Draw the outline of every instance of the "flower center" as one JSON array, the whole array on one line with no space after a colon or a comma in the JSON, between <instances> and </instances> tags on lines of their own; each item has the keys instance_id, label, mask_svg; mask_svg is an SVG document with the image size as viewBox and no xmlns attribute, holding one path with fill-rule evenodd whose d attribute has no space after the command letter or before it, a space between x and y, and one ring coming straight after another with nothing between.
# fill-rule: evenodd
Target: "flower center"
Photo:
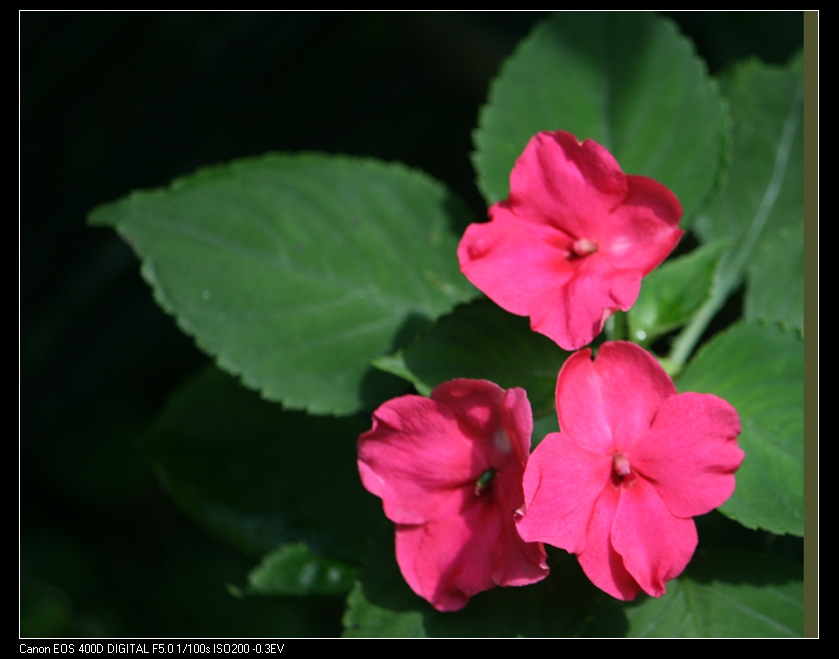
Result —
<instances>
[{"instance_id":1,"label":"flower center","mask_svg":"<svg viewBox=\"0 0 839 659\"><path fill-rule=\"evenodd\" d=\"M475 496L485 496L489 494L492 479L496 473L495 469L490 468L483 472L475 484Z\"/></svg>"},{"instance_id":2,"label":"flower center","mask_svg":"<svg viewBox=\"0 0 839 659\"><path fill-rule=\"evenodd\" d=\"M597 251L597 244L595 241L585 238L581 238L576 240L575 240L571 247L571 255L579 258L587 256Z\"/></svg>"},{"instance_id":3,"label":"flower center","mask_svg":"<svg viewBox=\"0 0 839 659\"><path fill-rule=\"evenodd\" d=\"M627 486L632 484L637 476L632 471L630 463L627 457L620 453L613 455L613 471L617 481L617 483L622 483Z\"/></svg>"},{"instance_id":4,"label":"flower center","mask_svg":"<svg viewBox=\"0 0 839 659\"><path fill-rule=\"evenodd\" d=\"M628 459L622 454L618 454L613 457L613 466L614 470L618 476L623 477L629 474L631 470L631 467Z\"/></svg>"}]
</instances>

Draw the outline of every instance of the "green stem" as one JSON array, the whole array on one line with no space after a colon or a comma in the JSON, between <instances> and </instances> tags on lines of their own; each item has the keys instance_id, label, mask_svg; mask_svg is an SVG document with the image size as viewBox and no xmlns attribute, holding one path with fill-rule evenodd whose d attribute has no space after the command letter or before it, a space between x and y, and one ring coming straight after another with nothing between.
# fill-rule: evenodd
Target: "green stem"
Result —
<instances>
[{"instance_id":1,"label":"green stem","mask_svg":"<svg viewBox=\"0 0 839 659\"><path fill-rule=\"evenodd\" d=\"M799 89L792 102L784 125L776 154L773 172L753 218L738 244L720 263L711 295L674 342L668 358L680 371L692 353L708 326L729 296L742 280L747 263L757 244L766 226L769 217L782 187L795 135L800 119L801 90Z\"/></svg>"},{"instance_id":2,"label":"green stem","mask_svg":"<svg viewBox=\"0 0 839 659\"><path fill-rule=\"evenodd\" d=\"M714 291L711 296L693 317L690 322L680 333L673 343L668 359L676 366L678 371L680 371L698 343L705 330L727 299L729 292L728 287L715 287Z\"/></svg>"},{"instance_id":3,"label":"green stem","mask_svg":"<svg viewBox=\"0 0 839 659\"><path fill-rule=\"evenodd\" d=\"M628 340L628 321L626 312L617 311L613 317L612 340L619 340L621 341Z\"/></svg>"}]
</instances>

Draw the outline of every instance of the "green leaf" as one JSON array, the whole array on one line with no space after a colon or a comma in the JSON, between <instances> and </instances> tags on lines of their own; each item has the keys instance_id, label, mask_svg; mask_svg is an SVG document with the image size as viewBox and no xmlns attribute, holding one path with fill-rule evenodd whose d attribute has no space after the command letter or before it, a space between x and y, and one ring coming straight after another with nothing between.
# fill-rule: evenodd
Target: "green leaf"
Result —
<instances>
[{"instance_id":1,"label":"green leaf","mask_svg":"<svg viewBox=\"0 0 839 659\"><path fill-rule=\"evenodd\" d=\"M528 319L509 314L487 300L480 300L468 305L460 306L451 314L442 318L416 341L395 355L373 362L376 366L411 381L424 396L440 383L456 378L485 379L494 382L503 388L520 387L525 389L537 416L543 416L555 409L554 395L558 373L568 354L546 337L531 330Z\"/></svg>"},{"instance_id":2,"label":"green leaf","mask_svg":"<svg viewBox=\"0 0 839 659\"><path fill-rule=\"evenodd\" d=\"M542 440L550 433L559 432L558 419L555 409L540 417L534 417L534 424L531 451L535 449Z\"/></svg>"},{"instance_id":3,"label":"green leaf","mask_svg":"<svg viewBox=\"0 0 839 659\"><path fill-rule=\"evenodd\" d=\"M380 502L363 490L356 467L356 438L370 426L369 420L358 417L311 417L299 412L284 411L280 406L261 400L257 394L241 387L235 380L213 368L180 389L141 442L164 486L187 513L216 534L259 556L288 543L304 542L318 556L345 561L359 561L369 539L383 524Z\"/></svg>"},{"instance_id":4,"label":"green leaf","mask_svg":"<svg viewBox=\"0 0 839 659\"><path fill-rule=\"evenodd\" d=\"M653 271L644 279L638 299L628 313L630 335L634 341L648 344L656 337L686 323L710 296L715 270L720 258L730 245L729 241L720 241L697 249L685 256L668 261Z\"/></svg>"},{"instance_id":5,"label":"green leaf","mask_svg":"<svg viewBox=\"0 0 839 659\"><path fill-rule=\"evenodd\" d=\"M771 66L755 61L750 61L739 66L721 80L722 89L729 102L734 124L732 162L725 186L711 204L697 218L694 230L705 243L729 237L738 241L727 270L740 272L763 235L780 227L801 222L803 215L803 78L800 58L784 68Z\"/></svg>"},{"instance_id":6,"label":"green leaf","mask_svg":"<svg viewBox=\"0 0 839 659\"><path fill-rule=\"evenodd\" d=\"M158 301L218 364L270 400L281 401L286 407L322 413L348 414L374 405L393 393L392 382L369 366L370 360L395 350L439 316L477 293L460 273L455 255L457 240L467 221L461 205L439 184L420 173L395 165L319 155L270 155L201 171L162 190L137 193L92 212L90 223L114 226L143 259L142 270Z\"/></svg>"},{"instance_id":7,"label":"green leaf","mask_svg":"<svg viewBox=\"0 0 839 659\"><path fill-rule=\"evenodd\" d=\"M323 558L313 554L304 543L294 543L285 545L263 557L261 564L248 575L248 587L245 592L249 594L306 596L313 595L333 595L347 593L352 586L358 571L356 567L342 562Z\"/></svg>"},{"instance_id":8,"label":"green leaf","mask_svg":"<svg viewBox=\"0 0 839 659\"><path fill-rule=\"evenodd\" d=\"M726 184L714 201L697 218L693 228L703 242L732 239L732 248L720 261L712 296L674 343L670 357L676 364L684 364L710 323L742 281L752 257L772 248L773 237L781 227L801 225L803 216L803 77L800 56L785 68L772 67L756 62L749 62L738 67L722 80L722 88L729 101L734 124L733 158ZM757 285L758 299L776 298L785 302L791 298L789 288L797 285L759 267L748 272L761 278ZM785 275L791 271L785 266Z\"/></svg>"},{"instance_id":9,"label":"green leaf","mask_svg":"<svg viewBox=\"0 0 839 659\"><path fill-rule=\"evenodd\" d=\"M348 607L344 619L344 637L526 637L574 636L580 632L599 594L582 572L575 558L564 552L550 550L551 573L547 579L529 586L497 588L475 595L463 610L456 612L438 612L413 592L402 577L394 558L393 537L389 535L376 542L348 600Z\"/></svg>"},{"instance_id":10,"label":"green leaf","mask_svg":"<svg viewBox=\"0 0 839 659\"><path fill-rule=\"evenodd\" d=\"M782 227L762 240L748 266L747 272L748 284L745 302L745 320L759 319L778 322L803 332L804 318L804 236L803 221L797 224Z\"/></svg>"},{"instance_id":11,"label":"green leaf","mask_svg":"<svg viewBox=\"0 0 839 659\"><path fill-rule=\"evenodd\" d=\"M475 164L485 198L490 204L507 197L510 171L530 138L539 131L560 129L571 132L580 140L592 138L610 150L626 173L650 176L667 186L679 197L685 212L684 228L713 186L724 158L726 129L724 105L716 85L689 43L671 22L648 13L592 12L561 12L540 25L505 64L490 93L489 101L482 113L476 139Z\"/></svg>"},{"instance_id":12,"label":"green leaf","mask_svg":"<svg viewBox=\"0 0 839 659\"><path fill-rule=\"evenodd\" d=\"M701 349L676 383L680 391L712 393L729 401L739 412L742 427L739 443L746 457L737 474L737 487L732 497L719 510L749 528L761 528L777 533L803 534L804 501L803 488L803 340L797 332L784 330L777 326L753 322L737 326L715 337Z\"/></svg>"},{"instance_id":13,"label":"green leaf","mask_svg":"<svg viewBox=\"0 0 839 659\"><path fill-rule=\"evenodd\" d=\"M406 638L426 637L423 618L428 612L422 603L406 584L395 562L393 531L377 539L366 561L368 565L362 571L347 601L347 608L343 621L345 637L397 637Z\"/></svg>"},{"instance_id":14,"label":"green leaf","mask_svg":"<svg viewBox=\"0 0 839 659\"><path fill-rule=\"evenodd\" d=\"M730 550L724 554L719 553L695 559L681 578L668 583L666 596L659 598L643 598L634 606L625 609L629 624L627 635L633 637L795 637L803 635L803 583L801 566L751 553Z\"/></svg>"}]
</instances>

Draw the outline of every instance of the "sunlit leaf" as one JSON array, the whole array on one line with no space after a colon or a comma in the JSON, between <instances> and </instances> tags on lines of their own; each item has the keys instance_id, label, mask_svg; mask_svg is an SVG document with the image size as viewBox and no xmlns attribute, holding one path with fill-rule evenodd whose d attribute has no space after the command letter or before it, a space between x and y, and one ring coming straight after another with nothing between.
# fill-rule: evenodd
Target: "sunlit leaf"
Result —
<instances>
[{"instance_id":1,"label":"sunlit leaf","mask_svg":"<svg viewBox=\"0 0 839 659\"><path fill-rule=\"evenodd\" d=\"M786 262L779 270L764 262L760 265L761 255L772 248L775 234L783 227L801 225L803 216L803 74L800 55L786 67L773 67L753 61L738 66L722 80L722 88L729 101L734 125L732 161L725 185L710 205L700 213L693 227L699 238L706 243L730 239L732 247L720 260L711 297L687 327L674 342L670 357L678 364L685 363L707 327L747 276L747 285L751 290L755 284L758 301L777 299L779 304L795 303L793 298L799 279L788 280L783 277L795 272L794 262ZM799 251L801 247L790 245L790 256ZM751 282L751 276L759 276L760 282ZM750 305L749 314L757 311Z\"/></svg>"},{"instance_id":2,"label":"sunlit leaf","mask_svg":"<svg viewBox=\"0 0 839 659\"><path fill-rule=\"evenodd\" d=\"M722 88L729 101L734 124L732 163L725 186L711 205L700 214L693 228L705 242L728 238L733 240L733 247L723 260L719 274L720 284L728 291L738 284L754 258L763 259L763 265L752 265L748 275L761 278L756 284L759 298L777 296L784 301L790 300L790 287L796 289L800 276L791 282L778 271L766 266L767 252L773 251L781 227L800 227L803 222L803 73L799 57L786 68L772 67L752 60L736 68L722 80ZM788 244L789 253L784 258L783 275L795 273L795 255L803 249L803 232L792 230L786 237L799 241L798 245Z\"/></svg>"},{"instance_id":3,"label":"sunlit leaf","mask_svg":"<svg viewBox=\"0 0 839 659\"><path fill-rule=\"evenodd\" d=\"M369 366L370 360L397 349L437 317L476 293L460 273L454 251L466 219L461 206L441 185L416 171L372 161L313 155L272 155L205 170L174 183L169 189L137 193L92 212L91 223L114 226L142 258L142 274L153 288L157 300L223 369L240 376L247 385L290 408L319 412L348 414L373 405L392 394L392 382Z\"/></svg>"},{"instance_id":4,"label":"sunlit leaf","mask_svg":"<svg viewBox=\"0 0 839 659\"><path fill-rule=\"evenodd\" d=\"M802 223L782 227L762 241L747 267L748 286L745 304L745 316L747 320L758 319L776 321L803 331L804 307L804 240L803 221Z\"/></svg>"},{"instance_id":5,"label":"sunlit leaf","mask_svg":"<svg viewBox=\"0 0 839 659\"><path fill-rule=\"evenodd\" d=\"M630 336L633 341L644 343L687 322L693 313L697 311L710 295L717 263L730 244L724 241L697 249L685 256L668 261L652 272L644 279L638 299L628 313Z\"/></svg>"},{"instance_id":6,"label":"sunlit leaf","mask_svg":"<svg viewBox=\"0 0 839 659\"><path fill-rule=\"evenodd\" d=\"M773 67L753 60L737 67L720 81L722 89L729 102L733 123L733 141L732 162L725 185L712 204L699 215L694 226L696 232L705 242L728 238L738 241L733 259L746 263L762 236L782 226L800 223L803 216L803 74L799 58L786 67Z\"/></svg>"}]
</instances>

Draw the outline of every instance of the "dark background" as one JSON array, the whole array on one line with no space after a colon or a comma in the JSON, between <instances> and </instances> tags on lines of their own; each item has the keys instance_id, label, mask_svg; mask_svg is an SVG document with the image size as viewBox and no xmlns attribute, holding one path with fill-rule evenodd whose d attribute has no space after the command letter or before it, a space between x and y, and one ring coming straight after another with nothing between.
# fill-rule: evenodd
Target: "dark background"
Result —
<instances>
[{"instance_id":1,"label":"dark background","mask_svg":"<svg viewBox=\"0 0 839 659\"><path fill-rule=\"evenodd\" d=\"M475 187L469 155L478 113L501 63L545 13L530 13L130 13L24 12L20 14L20 214L19 218L20 384L19 522L20 534L20 635L25 636L319 636L339 634L343 600L236 599L225 585L241 585L256 562L207 535L179 513L160 488L134 441L176 387L208 361L152 301L131 250L111 231L86 227L88 210L137 189L160 186L199 167L264 152L314 150L403 161L449 184L481 219L486 209ZM781 64L804 42L802 13L671 13L716 74L737 58L754 56Z\"/></svg>"}]
</instances>

